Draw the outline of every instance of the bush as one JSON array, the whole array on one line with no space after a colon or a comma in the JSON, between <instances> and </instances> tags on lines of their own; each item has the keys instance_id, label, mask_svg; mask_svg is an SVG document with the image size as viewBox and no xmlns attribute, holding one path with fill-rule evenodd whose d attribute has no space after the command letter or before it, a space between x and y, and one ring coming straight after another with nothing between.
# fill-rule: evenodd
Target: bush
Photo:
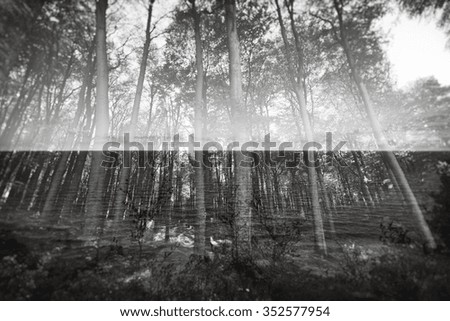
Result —
<instances>
[{"instance_id":1,"label":"bush","mask_svg":"<svg viewBox=\"0 0 450 321\"><path fill-rule=\"evenodd\" d=\"M437 232L447 248L450 248L450 166L448 162L442 162L440 161L437 166L438 173L440 174L440 178L442 186L440 193L436 193L432 194L436 202L436 206L434 208L435 217L431 223L433 229Z\"/></svg>"},{"instance_id":2,"label":"bush","mask_svg":"<svg viewBox=\"0 0 450 321\"><path fill-rule=\"evenodd\" d=\"M404 227L400 224L392 220L393 221L387 222L380 222L380 232L381 230L380 239L385 244L393 243L391 244L411 244L411 239L408 235L409 231Z\"/></svg>"},{"instance_id":3,"label":"bush","mask_svg":"<svg viewBox=\"0 0 450 321\"><path fill-rule=\"evenodd\" d=\"M3 257L0 263L0 300L24 300L31 299L33 294L36 289L36 280L46 277L47 275L41 264L35 265L33 269L26 263L19 261L16 255L8 256Z\"/></svg>"}]
</instances>

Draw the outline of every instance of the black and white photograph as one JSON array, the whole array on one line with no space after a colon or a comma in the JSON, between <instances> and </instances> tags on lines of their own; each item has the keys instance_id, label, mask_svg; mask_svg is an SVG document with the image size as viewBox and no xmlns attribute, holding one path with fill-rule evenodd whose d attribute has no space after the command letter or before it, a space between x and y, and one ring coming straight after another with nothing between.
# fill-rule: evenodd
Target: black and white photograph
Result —
<instances>
[{"instance_id":1,"label":"black and white photograph","mask_svg":"<svg viewBox=\"0 0 450 321\"><path fill-rule=\"evenodd\" d=\"M450 0L0 0L0 301L450 301ZM334 311L322 304L298 309L298 316L328 316ZM263 308L255 313L265 316Z\"/></svg>"}]
</instances>

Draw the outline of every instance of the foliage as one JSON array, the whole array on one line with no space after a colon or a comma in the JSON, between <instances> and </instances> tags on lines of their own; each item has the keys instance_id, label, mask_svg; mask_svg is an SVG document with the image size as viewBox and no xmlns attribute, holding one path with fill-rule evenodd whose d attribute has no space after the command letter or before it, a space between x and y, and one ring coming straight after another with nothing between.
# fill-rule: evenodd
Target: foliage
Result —
<instances>
[{"instance_id":1,"label":"foliage","mask_svg":"<svg viewBox=\"0 0 450 321\"><path fill-rule=\"evenodd\" d=\"M415 1L407 0L399 0L402 7L407 10L410 14L415 15L422 15L426 13L432 12L436 12L436 11L440 12L440 25L445 27L449 26L448 25L450 14L450 2L447 0L413 0Z\"/></svg>"},{"instance_id":2,"label":"foliage","mask_svg":"<svg viewBox=\"0 0 450 321\"><path fill-rule=\"evenodd\" d=\"M449 273L444 272L445 268L443 265L437 264L439 257L434 257L419 255L412 250L405 251L405 248L396 246L380 247L376 249L366 249L362 246L358 246L353 243L349 246L344 246L344 254L345 260L343 264L343 268L345 280L355 285L354 294L361 299L394 300L432 300L441 297L446 297L450 295L450 289L448 281L450 277Z\"/></svg>"},{"instance_id":3,"label":"foliage","mask_svg":"<svg viewBox=\"0 0 450 321\"><path fill-rule=\"evenodd\" d=\"M0 263L0 295L3 300L173 300L317 300L351 299L440 300L450 298L450 275L447 269L448 259L442 256L425 256L419 251L396 246L385 246L369 247L346 241L332 257L339 262L339 268L331 270L327 263L323 261L314 267L303 266L299 263L306 258L300 258L298 262L285 255L275 260L269 259L240 262L232 260L231 251L209 257L200 257L180 248L163 247L152 255L146 255L137 266L131 252L124 253L108 247L99 249L100 253L94 259L94 251L83 256L64 255L55 251L21 257L15 256L4 256Z\"/></svg>"},{"instance_id":4,"label":"foliage","mask_svg":"<svg viewBox=\"0 0 450 321\"><path fill-rule=\"evenodd\" d=\"M388 222L380 222L380 239L383 243L404 244L410 244L411 240L408 235L409 231L404 227L400 224L394 221Z\"/></svg>"},{"instance_id":5,"label":"foliage","mask_svg":"<svg viewBox=\"0 0 450 321\"><path fill-rule=\"evenodd\" d=\"M440 175L441 185L442 183L441 191L438 193L434 193L433 196L436 199L435 214L432 224L435 229L438 233L442 239L447 248L450 248L450 167L448 161L439 161L437 165L437 170Z\"/></svg>"},{"instance_id":6,"label":"foliage","mask_svg":"<svg viewBox=\"0 0 450 321\"><path fill-rule=\"evenodd\" d=\"M36 281L46 276L46 272L43 271L42 265L39 264L36 269L31 269L25 262L19 263L17 256L5 256L0 263L0 283L1 285L0 300L25 300L32 299L33 293L36 289Z\"/></svg>"},{"instance_id":7,"label":"foliage","mask_svg":"<svg viewBox=\"0 0 450 321\"><path fill-rule=\"evenodd\" d=\"M364 249L362 246L356 245L353 241L348 244L342 244L343 256L342 267L345 278L354 285L359 286L365 282L371 266L370 258L374 251Z\"/></svg>"}]
</instances>

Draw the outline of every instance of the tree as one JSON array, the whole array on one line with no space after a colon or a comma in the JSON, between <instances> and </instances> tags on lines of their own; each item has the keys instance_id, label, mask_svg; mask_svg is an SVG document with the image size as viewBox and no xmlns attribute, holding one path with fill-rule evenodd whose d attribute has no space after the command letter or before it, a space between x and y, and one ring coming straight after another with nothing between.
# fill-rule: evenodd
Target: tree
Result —
<instances>
[{"instance_id":1,"label":"tree","mask_svg":"<svg viewBox=\"0 0 450 321\"><path fill-rule=\"evenodd\" d=\"M236 0L225 0L225 13L227 33L229 60L230 96L231 114L231 125L234 138L240 143L246 142L248 138L246 126L246 119L247 115L242 102L242 85L241 64L239 44L239 40L237 32L236 9ZM234 231L234 245L235 255L237 259L245 259L251 257L251 232L252 216L250 203L251 199L251 172L249 167L244 167L242 162L244 159L242 153L238 152L234 154L235 182Z\"/></svg>"},{"instance_id":2,"label":"tree","mask_svg":"<svg viewBox=\"0 0 450 321\"><path fill-rule=\"evenodd\" d=\"M103 158L101 151L105 142L107 142L109 129L109 112L108 89L108 61L106 47L106 12L108 5L108 0L96 0L96 45L97 67L96 103L95 112L95 135L91 161L88 188L88 193L85 206L86 210L86 215L84 231L86 236L90 237L94 237L94 241L98 240L97 230L102 217L105 212L105 201L104 194L106 190L106 168L101 166Z\"/></svg>"},{"instance_id":3,"label":"tree","mask_svg":"<svg viewBox=\"0 0 450 321\"><path fill-rule=\"evenodd\" d=\"M194 120L194 128L196 141L200 141L202 147L203 145L203 95L204 89L203 48L202 42L201 21L200 15L197 10L195 0L190 0L192 8L191 7L194 25L195 42L196 64L196 80L195 97ZM196 217L195 249L198 255L205 255L206 210L205 207L205 175L203 150L197 151L195 153L195 186L196 190L195 194L196 198L197 218Z\"/></svg>"},{"instance_id":4,"label":"tree","mask_svg":"<svg viewBox=\"0 0 450 321\"><path fill-rule=\"evenodd\" d=\"M336 11L338 19L341 44L346 56L351 73L362 99L374 133L375 139L385 161L388 165L397 180L402 193L408 204L418 227L421 232L424 239L426 247L432 250L436 248L436 244L433 236L430 230L417 201L401 168L394 154L391 150L374 110L372 102L365 84L355 63L347 38L346 29L345 31L343 13L344 3L340 0L333 0L334 7Z\"/></svg>"},{"instance_id":5,"label":"tree","mask_svg":"<svg viewBox=\"0 0 450 321\"><path fill-rule=\"evenodd\" d=\"M443 27L448 27L450 18L450 1L446 0L412 0L414 1L408 0L398 0L401 6L408 11L411 15L421 15L425 13L430 11L434 13L439 12L440 16L439 24Z\"/></svg>"},{"instance_id":6,"label":"tree","mask_svg":"<svg viewBox=\"0 0 450 321\"><path fill-rule=\"evenodd\" d=\"M69 157L73 156L74 152L72 153L74 147L75 133L77 132L82 115L83 116L86 103L85 100L86 91L92 81L91 76L92 72L91 67L95 42L93 42L88 51L82 84L79 93L79 97L76 110L72 124L66 135L65 141L63 145L64 150L61 154L58 164L53 175L49 190L47 194L43 208L43 211L46 215L54 213L56 203L57 196L60 190L63 180L70 181L69 174L70 169L68 165ZM68 172L64 178L64 173Z\"/></svg>"},{"instance_id":7,"label":"tree","mask_svg":"<svg viewBox=\"0 0 450 321\"><path fill-rule=\"evenodd\" d=\"M19 1L5 1L1 4L0 11L0 32L3 36L0 45L0 86L4 89L11 72L20 62L20 56L29 44L34 36L38 17L42 13L42 9L47 1L43 0L34 1L32 0L21 0Z\"/></svg>"},{"instance_id":8,"label":"tree","mask_svg":"<svg viewBox=\"0 0 450 321\"><path fill-rule=\"evenodd\" d=\"M139 73L131 116L130 123L126 132L129 132L130 141L134 141L135 134L138 127L138 119L146 71L151 39L151 25L154 0L149 0L149 4L146 28L145 33L145 39ZM122 169L120 175L120 180L116 190L114 208L116 218L119 219L123 216L127 206L127 201L129 189L129 183L131 167L129 166L123 166L125 162L124 158L129 156L124 153L122 156Z\"/></svg>"},{"instance_id":9,"label":"tree","mask_svg":"<svg viewBox=\"0 0 450 321\"><path fill-rule=\"evenodd\" d=\"M425 78L417 81L409 88L400 93L397 98L401 107L395 117L392 117L390 125L400 133L404 133L410 130L414 135L414 141L408 143L414 147L439 150L444 148L450 144L450 137L449 133L450 121L450 116L444 111L448 108L450 101L450 86L442 86L435 78ZM397 137L400 142L402 137Z\"/></svg>"},{"instance_id":10,"label":"tree","mask_svg":"<svg viewBox=\"0 0 450 321\"><path fill-rule=\"evenodd\" d=\"M289 42L284 24L280 6L278 0L275 1L280 28L283 40L286 59L288 65L289 79L290 85L295 94L299 107L306 138L308 142L314 142L314 135L310 120L310 116L306 106L304 80L303 52L301 47L300 40L295 28L293 14L293 1L290 2L288 6L292 30L294 37L296 51L298 58L297 68L294 68L293 60L290 49ZM315 165L309 165L308 167L309 187L311 192L311 196L314 224L315 246L320 253L327 254L327 250L323 227L323 221L319 201L319 195L316 170ZM308 159L315 164L315 152L303 151L308 154ZM293 70L297 70L297 78L296 80L291 72Z\"/></svg>"}]
</instances>

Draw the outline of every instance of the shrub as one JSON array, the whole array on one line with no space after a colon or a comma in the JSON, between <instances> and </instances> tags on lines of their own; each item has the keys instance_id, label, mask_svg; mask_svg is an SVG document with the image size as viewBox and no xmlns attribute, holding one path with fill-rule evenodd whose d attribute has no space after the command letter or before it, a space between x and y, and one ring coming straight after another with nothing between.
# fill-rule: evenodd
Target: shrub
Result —
<instances>
[{"instance_id":1,"label":"shrub","mask_svg":"<svg viewBox=\"0 0 450 321\"><path fill-rule=\"evenodd\" d=\"M435 216L431 224L433 228L439 235L446 246L450 249L450 165L446 162L442 162L440 161L437 166L437 170L440 175L440 179L442 185L440 193L436 193L432 194L436 202L434 209Z\"/></svg>"}]
</instances>

